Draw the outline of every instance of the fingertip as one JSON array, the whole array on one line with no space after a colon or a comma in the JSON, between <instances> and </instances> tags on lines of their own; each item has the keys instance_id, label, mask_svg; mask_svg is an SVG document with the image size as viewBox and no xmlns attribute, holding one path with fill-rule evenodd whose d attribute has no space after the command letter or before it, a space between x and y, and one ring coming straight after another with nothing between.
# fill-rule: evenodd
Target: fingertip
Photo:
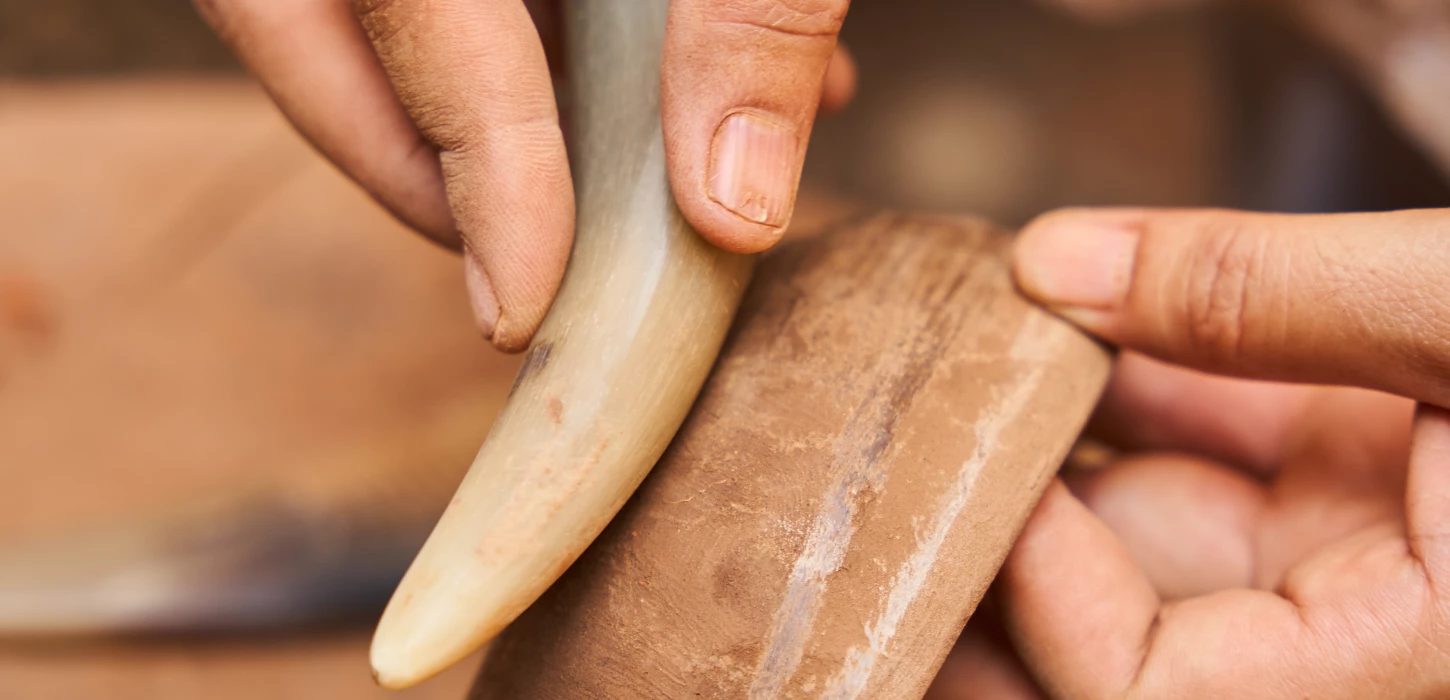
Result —
<instances>
[{"instance_id":1,"label":"fingertip","mask_svg":"<svg viewBox=\"0 0 1450 700\"><path fill-rule=\"evenodd\" d=\"M499 305L491 283L480 259L470 250L465 250L463 254L465 285L476 324L485 339L492 341L500 313Z\"/></svg>"},{"instance_id":2,"label":"fingertip","mask_svg":"<svg viewBox=\"0 0 1450 700\"><path fill-rule=\"evenodd\" d=\"M449 160L451 189L472 195L454 197L454 207L465 238L468 257L465 272L476 320L490 341L500 351L512 353L525 351L548 311L561 284L572 247L576 211L571 178L560 137L550 134L551 148L531 151L525 142L500 142ZM523 169L513 164L530 161L534 167Z\"/></svg>"},{"instance_id":3,"label":"fingertip","mask_svg":"<svg viewBox=\"0 0 1450 700\"><path fill-rule=\"evenodd\" d=\"M1149 453L1129 456L1101 471L1079 476L1071 486L1074 495L1116 535L1163 600L1180 600L1233 588L1248 588L1254 586L1256 529L1269 494L1262 484L1239 471L1198 457L1172 453Z\"/></svg>"},{"instance_id":4,"label":"fingertip","mask_svg":"<svg viewBox=\"0 0 1450 700\"><path fill-rule=\"evenodd\" d=\"M481 327L489 318L487 301L495 301L497 310L489 339L498 350L510 354L526 351L550 309L560 288L572 247L575 211L567 179L548 196L533 200L522 194L517 195L517 201L531 202L546 215L528 218L528 226L480 229L493 244L480 260L493 297L477 296L474 301ZM520 232L534 231L536 235L514 235ZM539 235L547 230L552 235Z\"/></svg>"},{"instance_id":5,"label":"fingertip","mask_svg":"<svg viewBox=\"0 0 1450 700\"><path fill-rule=\"evenodd\" d=\"M696 187L696 169L687 164L687 156L671 159L671 177L681 211L704 239L726 251L743 254L757 253L769 249L780 240L793 215L800 174L797 161L799 146L794 130L783 120L758 110L738 110L726 116L716 131L709 148L704 187Z\"/></svg>"},{"instance_id":6,"label":"fingertip","mask_svg":"<svg viewBox=\"0 0 1450 700\"><path fill-rule=\"evenodd\" d=\"M858 73L854 57L843 44L838 44L829 61L824 79L819 109L821 113L832 114L841 110L854 98L858 82Z\"/></svg>"},{"instance_id":7,"label":"fingertip","mask_svg":"<svg viewBox=\"0 0 1450 700\"><path fill-rule=\"evenodd\" d=\"M854 72L844 53L837 57L837 37L848 3L844 0L819 0L790 8L777 3L714 2L710 0L680 0L670 5L661 76L661 108L670 180L682 213L705 239L726 250L739 253L761 252L777 243L792 217L809 138L821 102L838 103L849 98ZM826 79L834 62L837 72L829 86Z\"/></svg>"},{"instance_id":8,"label":"fingertip","mask_svg":"<svg viewBox=\"0 0 1450 700\"><path fill-rule=\"evenodd\" d=\"M1130 685L1142 661L1146 639L1153 626L1161 603L1154 589L1116 537L1058 479L1048 488L999 574L999 590L1007 625L1025 661L1054 696L1109 697Z\"/></svg>"},{"instance_id":9,"label":"fingertip","mask_svg":"<svg viewBox=\"0 0 1450 700\"><path fill-rule=\"evenodd\" d=\"M758 226L742 225L728 220L715 223L697 224L696 229L705 240L725 251L740 254L753 254L763 252L775 246L783 237L785 226L777 228ZM705 216L701 219L709 222L717 217Z\"/></svg>"},{"instance_id":10,"label":"fingertip","mask_svg":"<svg viewBox=\"0 0 1450 700\"><path fill-rule=\"evenodd\" d=\"M1126 300L1130 286L1138 245L1141 239L1141 227L1133 220L1081 210L1054 212L1033 222L1023 231L1014 254L1014 271L1023 288L1051 306L1112 311L1120 308Z\"/></svg>"},{"instance_id":11,"label":"fingertip","mask_svg":"<svg viewBox=\"0 0 1450 700\"><path fill-rule=\"evenodd\" d=\"M705 149L703 163L695 156L696 146L689 140L672 141L667 158L673 191L682 213L704 239L729 252L747 254L765 251L779 241L793 214L804 153L796 128L787 120L760 109L738 109L727 113L715 130Z\"/></svg>"}]
</instances>

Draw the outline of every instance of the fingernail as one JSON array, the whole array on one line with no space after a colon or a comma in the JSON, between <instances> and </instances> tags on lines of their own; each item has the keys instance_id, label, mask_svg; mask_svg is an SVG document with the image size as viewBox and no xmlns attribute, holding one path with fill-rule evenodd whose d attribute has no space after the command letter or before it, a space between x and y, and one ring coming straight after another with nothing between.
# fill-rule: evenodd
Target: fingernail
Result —
<instances>
[{"instance_id":1,"label":"fingernail","mask_svg":"<svg viewBox=\"0 0 1450 700\"><path fill-rule=\"evenodd\" d=\"M464 249L464 269L465 285L476 322L485 338L491 340L500 314L499 306L493 288L481 263L471 250Z\"/></svg>"},{"instance_id":2,"label":"fingernail","mask_svg":"<svg viewBox=\"0 0 1450 700\"><path fill-rule=\"evenodd\" d=\"M1086 309L1110 310L1121 306L1128 295L1140 236L1137 227L1079 216L1059 215L1045 218L1027 228L1018 240L1014 254L1014 268L1018 283L1028 295L1050 306Z\"/></svg>"},{"instance_id":3,"label":"fingernail","mask_svg":"<svg viewBox=\"0 0 1450 700\"><path fill-rule=\"evenodd\" d=\"M721 124L714 137L708 184L709 196L729 210L750 221L772 227L783 227L789 219L801 168L796 135L792 127L758 113L743 111L730 114Z\"/></svg>"}]
</instances>

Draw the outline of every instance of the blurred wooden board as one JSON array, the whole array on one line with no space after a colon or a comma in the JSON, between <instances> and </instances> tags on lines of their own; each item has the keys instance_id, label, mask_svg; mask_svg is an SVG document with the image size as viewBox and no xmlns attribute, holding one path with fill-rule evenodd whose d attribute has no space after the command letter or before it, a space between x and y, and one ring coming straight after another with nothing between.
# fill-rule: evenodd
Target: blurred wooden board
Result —
<instances>
[{"instance_id":1,"label":"blurred wooden board","mask_svg":"<svg viewBox=\"0 0 1450 700\"><path fill-rule=\"evenodd\" d=\"M472 413L455 438L471 453L507 392L517 361L490 350L473 329L456 257L405 231L296 137L259 91L241 81L154 81L48 85L0 85L0 364L0 541L105 523L272 479L318 477L342 485L354 463L337 455L396 450L447 416ZM200 639L0 647L4 697L211 698L383 697L370 678L366 657L369 629L361 627L300 638ZM456 698L463 694L471 669L465 667L403 697ZM435 468L461 476L465 463Z\"/></svg>"},{"instance_id":2,"label":"blurred wooden board","mask_svg":"<svg viewBox=\"0 0 1450 700\"><path fill-rule=\"evenodd\" d=\"M131 513L140 501L156 503L232 484L240 474L257 480L292 471L300 457L368 436L407 434L431 423L438 406L453 401L478 401L485 420L507 392L517 361L490 350L474 331L460 282L458 259L405 231L301 142L259 93L246 85L215 82L0 88L0 210L6 213L0 247L0 484L0 536ZM475 435L460 438L479 442L487 426L483 419Z\"/></svg>"},{"instance_id":3,"label":"blurred wooden board","mask_svg":"<svg viewBox=\"0 0 1450 700\"><path fill-rule=\"evenodd\" d=\"M403 692L384 691L373 683L367 661L368 629L320 636L247 642L201 641L136 644L24 651L0 648L0 678L4 679L3 697L36 700L87 698L126 700L206 699L211 700L316 700L324 698L416 700L457 700L464 697L477 661L463 662L429 682Z\"/></svg>"},{"instance_id":4,"label":"blurred wooden board","mask_svg":"<svg viewBox=\"0 0 1450 700\"><path fill-rule=\"evenodd\" d=\"M0 85L0 210L6 213L0 243L0 543L98 526L174 509L177 504L281 480L302 484L298 496L349 488L349 474L374 485L392 455L459 454L458 464L432 464L403 478L407 493L373 495L400 499L399 514L445 500L508 392L519 359L498 354L478 338L463 294L457 257L406 231L301 142L258 90L242 81L147 81ZM367 670L368 625L353 629L290 637L0 646L0 677L17 697L254 698L381 697ZM805 191L792 237L852 213L849 203ZM475 663L469 662L401 698L462 698Z\"/></svg>"}]
</instances>

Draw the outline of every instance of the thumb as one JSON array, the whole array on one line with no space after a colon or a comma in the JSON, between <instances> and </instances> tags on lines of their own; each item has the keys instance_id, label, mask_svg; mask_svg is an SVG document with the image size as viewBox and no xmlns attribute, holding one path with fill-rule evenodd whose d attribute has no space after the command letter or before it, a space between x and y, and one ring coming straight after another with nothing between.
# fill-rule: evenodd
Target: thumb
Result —
<instances>
[{"instance_id":1,"label":"thumb","mask_svg":"<svg viewBox=\"0 0 1450 700\"><path fill-rule=\"evenodd\" d=\"M1395 393L1442 406L1450 405L1450 293L1443 284L1450 275L1450 211L1430 210L1341 215L1272 215L1225 211L1071 210L1046 215L1025 228L1015 250L1014 272L1022 290L1105 340L1179 364L1218 373L1263 379L1361 386Z\"/></svg>"},{"instance_id":2,"label":"thumb","mask_svg":"<svg viewBox=\"0 0 1450 700\"><path fill-rule=\"evenodd\" d=\"M667 157L674 192L682 213L706 239L727 250L744 253L761 251L777 242L791 216L810 131L824 93L828 106L838 103L851 89L840 84L851 66L843 54L835 62L836 80L825 81L850 0L675 0L671 3L662 70L661 103Z\"/></svg>"}]
</instances>

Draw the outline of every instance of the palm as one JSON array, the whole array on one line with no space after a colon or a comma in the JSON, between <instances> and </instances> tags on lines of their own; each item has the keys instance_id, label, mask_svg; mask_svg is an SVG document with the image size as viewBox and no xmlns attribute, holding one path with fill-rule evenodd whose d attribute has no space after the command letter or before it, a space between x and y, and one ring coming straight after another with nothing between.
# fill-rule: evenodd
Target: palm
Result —
<instances>
[{"instance_id":1,"label":"palm","mask_svg":"<svg viewBox=\"0 0 1450 700\"><path fill-rule=\"evenodd\" d=\"M1151 697L1427 697L1445 683L1438 644L1446 641L1431 580L1406 536L1406 490L1414 407L1411 401L1362 390L1261 385L1196 375L1129 357L1095 428L1126 451L1104 469L1068 472L1065 480L1115 538L1067 498L1040 511L999 584L1011 629L1037 678L1056 695ZM979 623L968 634L933 691L933 699L984 697L987 684L1011 687L1023 699L1042 695L1010 661L984 673L992 630ZM1045 566L1044 517L1077 531L1077 554ZM1095 669L1092 678L1082 678L1081 668Z\"/></svg>"}]
</instances>

